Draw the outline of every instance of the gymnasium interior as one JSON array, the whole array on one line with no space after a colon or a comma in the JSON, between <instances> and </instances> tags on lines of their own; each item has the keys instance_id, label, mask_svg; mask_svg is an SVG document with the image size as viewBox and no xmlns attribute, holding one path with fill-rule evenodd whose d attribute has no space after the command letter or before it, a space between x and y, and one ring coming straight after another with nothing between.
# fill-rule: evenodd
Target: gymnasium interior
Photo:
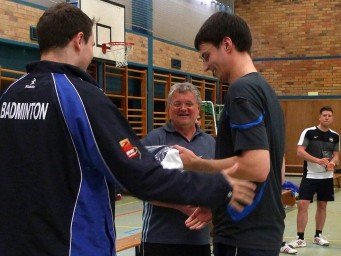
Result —
<instances>
[{"instance_id":1,"label":"gymnasium interior","mask_svg":"<svg viewBox=\"0 0 341 256\"><path fill-rule=\"evenodd\" d=\"M320 108L327 105L334 109L334 122L331 127L335 132L341 133L341 0L145 0L0 0L0 95L13 82L25 74L26 63L39 60L36 26L38 19L47 8L61 2L67 2L80 8L98 22L94 30L96 38L94 49L94 58L87 71L98 83L105 93L124 115L139 138L145 137L149 131L165 124L168 119L167 104L167 95L171 86L179 82L190 82L199 89L204 103L201 109L202 129L207 133L216 136L216 125L229 85L220 82L209 72L203 71L202 59L194 47L194 38L201 25L212 14L218 11L223 11L239 15L249 23L253 38L252 58L257 69L275 90L285 115L286 133L285 155L286 159L286 179L299 185L303 171L303 160L297 156L296 150L299 137L304 129L318 124L318 116ZM328 248L312 244L315 227L314 216L316 208L316 201L311 204L309 210L309 220L306 231L307 247L298 249L297 255L312 255L335 256L341 254L341 204L340 179L334 179L335 201L328 204L326 225L323 232L331 244ZM121 200L116 202L116 232L119 239L141 232L143 204L140 200L130 195L123 195ZM293 203L283 205L286 211L284 241L295 240L297 207L295 197ZM118 256L135 256L135 247L118 252Z\"/></svg>"}]
</instances>

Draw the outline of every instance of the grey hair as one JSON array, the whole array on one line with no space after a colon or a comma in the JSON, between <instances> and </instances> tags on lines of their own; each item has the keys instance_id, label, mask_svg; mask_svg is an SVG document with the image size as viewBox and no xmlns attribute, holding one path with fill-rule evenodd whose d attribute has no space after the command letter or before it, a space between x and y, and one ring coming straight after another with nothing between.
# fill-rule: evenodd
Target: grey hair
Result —
<instances>
[{"instance_id":1,"label":"grey hair","mask_svg":"<svg viewBox=\"0 0 341 256\"><path fill-rule=\"evenodd\" d=\"M171 103L171 102L174 92L183 93L190 92L194 94L196 98L197 103L200 107L202 103L202 101L200 92L197 88L197 87L192 84L188 82L183 82L185 83L177 83L172 86L171 85L170 91L168 95L168 107Z\"/></svg>"}]
</instances>

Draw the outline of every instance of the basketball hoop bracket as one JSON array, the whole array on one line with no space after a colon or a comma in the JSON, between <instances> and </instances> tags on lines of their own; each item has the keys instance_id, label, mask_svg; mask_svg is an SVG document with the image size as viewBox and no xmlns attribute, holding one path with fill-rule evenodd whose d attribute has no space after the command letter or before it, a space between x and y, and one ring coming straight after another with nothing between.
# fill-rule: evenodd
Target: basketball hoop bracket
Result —
<instances>
[{"instance_id":1,"label":"basketball hoop bracket","mask_svg":"<svg viewBox=\"0 0 341 256\"><path fill-rule=\"evenodd\" d=\"M111 54L116 63L116 67L123 67L128 65L127 57L133 52L133 49L134 43L128 42L109 42L107 43L103 43L102 46L102 53L105 54Z\"/></svg>"}]
</instances>

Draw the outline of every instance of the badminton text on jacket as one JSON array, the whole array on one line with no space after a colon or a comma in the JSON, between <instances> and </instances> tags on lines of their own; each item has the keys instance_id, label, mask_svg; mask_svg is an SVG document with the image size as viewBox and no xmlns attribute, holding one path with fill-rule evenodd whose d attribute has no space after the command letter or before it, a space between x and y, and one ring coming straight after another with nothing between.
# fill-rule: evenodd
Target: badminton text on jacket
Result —
<instances>
[{"instance_id":1,"label":"badminton text on jacket","mask_svg":"<svg viewBox=\"0 0 341 256\"><path fill-rule=\"evenodd\" d=\"M0 118L5 119L29 120L45 120L49 104L50 103L32 102L28 103L10 102L3 102L1 106L0 117Z\"/></svg>"}]
</instances>

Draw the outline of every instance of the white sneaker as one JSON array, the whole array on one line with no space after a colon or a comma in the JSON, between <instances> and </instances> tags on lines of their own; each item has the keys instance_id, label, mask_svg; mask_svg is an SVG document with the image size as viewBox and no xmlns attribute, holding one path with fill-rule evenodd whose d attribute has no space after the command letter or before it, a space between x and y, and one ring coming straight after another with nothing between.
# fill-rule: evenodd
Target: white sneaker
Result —
<instances>
[{"instance_id":1,"label":"white sneaker","mask_svg":"<svg viewBox=\"0 0 341 256\"><path fill-rule=\"evenodd\" d=\"M280 252L283 253L292 254L296 254L297 252L297 250L296 250L289 245L287 244L286 244L280 248Z\"/></svg>"},{"instance_id":2,"label":"white sneaker","mask_svg":"<svg viewBox=\"0 0 341 256\"><path fill-rule=\"evenodd\" d=\"M329 246L330 243L323 237L321 236L323 235L319 234L319 237L314 237L313 242L315 244L317 244L323 246Z\"/></svg>"},{"instance_id":3,"label":"white sneaker","mask_svg":"<svg viewBox=\"0 0 341 256\"><path fill-rule=\"evenodd\" d=\"M304 240L300 239L297 237L297 239L289 243L289 245L293 247L293 248L306 247L306 242Z\"/></svg>"}]
</instances>

